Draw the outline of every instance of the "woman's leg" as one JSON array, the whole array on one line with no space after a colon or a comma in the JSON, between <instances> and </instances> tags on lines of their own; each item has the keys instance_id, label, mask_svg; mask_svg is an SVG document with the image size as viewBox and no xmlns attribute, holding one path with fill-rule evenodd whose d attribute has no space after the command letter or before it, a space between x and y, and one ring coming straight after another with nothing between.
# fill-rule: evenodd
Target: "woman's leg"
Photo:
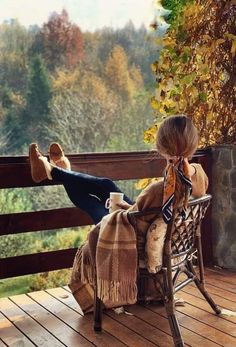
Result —
<instances>
[{"instance_id":1,"label":"woman's leg","mask_svg":"<svg viewBox=\"0 0 236 347\"><path fill-rule=\"evenodd\" d=\"M64 170L60 168L54 167L51 172L52 178L60 182L64 185L66 191L71 201L78 207L82 209L87 212L96 223L100 221L102 217L108 213L108 211L105 207L105 202L109 197L111 192L122 192L113 181L107 178L98 177L78 172ZM130 204L134 203L124 194L124 200Z\"/></svg>"}]
</instances>

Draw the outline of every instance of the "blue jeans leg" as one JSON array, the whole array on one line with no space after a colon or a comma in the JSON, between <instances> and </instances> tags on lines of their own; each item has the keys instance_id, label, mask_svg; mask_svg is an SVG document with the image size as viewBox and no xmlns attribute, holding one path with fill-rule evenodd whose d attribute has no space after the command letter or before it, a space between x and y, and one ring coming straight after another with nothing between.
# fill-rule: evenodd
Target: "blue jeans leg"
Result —
<instances>
[{"instance_id":1,"label":"blue jeans leg","mask_svg":"<svg viewBox=\"0 0 236 347\"><path fill-rule=\"evenodd\" d=\"M72 203L83 210L88 213L95 223L97 223L109 212L105 207L105 202L109 197L111 192L121 192L117 185L111 180L107 178L99 177L94 176L78 172L70 171L54 167L51 173L53 179L58 181L62 183ZM124 194L124 200L132 205L134 203Z\"/></svg>"}]
</instances>

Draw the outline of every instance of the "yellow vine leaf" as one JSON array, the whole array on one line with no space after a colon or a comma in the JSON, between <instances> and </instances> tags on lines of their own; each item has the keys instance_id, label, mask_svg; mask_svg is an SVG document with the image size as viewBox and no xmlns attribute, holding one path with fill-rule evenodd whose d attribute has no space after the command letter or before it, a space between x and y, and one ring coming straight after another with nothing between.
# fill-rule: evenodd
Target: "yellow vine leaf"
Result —
<instances>
[{"instance_id":1,"label":"yellow vine leaf","mask_svg":"<svg viewBox=\"0 0 236 347\"><path fill-rule=\"evenodd\" d=\"M152 108L158 110L159 108L159 104L155 97L152 97L151 100L151 104Z\"/></svg>"},{"instance_id":2,"label":"yellow vine leaf","mask_svg":"<svg viewBox=\"0 0 236 347\"><path fill-rule=\"evenodd\" d=\"M234 41L232 43L231 52L233 59L236 53L236 41Z\"/></svg>"},{"instance_id":3,"label":"yellow vine leaf","mask_svg":"<svg viewBox=\"0 0 236 347\"><path fill-rule=\"evenodd\" d=\"M162 39L162 43L164 46L164 47L168 46L175 47L176 45L176 40L171 37L167 36Z\"/></svg>"},{"instance_id":4,"label":"yellow vine leaf","mask_svg":"<svg viewBox=\"0 0 236 347\"><path fill-rule=\"evenodd\" d=\"M135 184L135 188L139 190L146 188L150 183L150 178L144 178L146 179L141 179L137 182Z\"/></svg>"},{"instance_id":5,"label":"yellow vine leaf","mask_svg":"<svg viewBox=\"0 0 236 347\"><path fill-rule=\"evenodd\" d=\"M156 136L158 128L158 124L154 124L153 126L148 129L144 132L144 142L147 143L154 143L156 139Z\"/></svg>"},{"instance_id":6,"label":"yellow vine leaf","mask_svg":"<svg viewBox=\"0 0 236 347\"><path fill-rule=\"evenodd\" d=\"M155 62L151 64L151 69L155 74L157 72L158 68L158 63L159 65L158 61L155 61Z\"/></svg>"},{"instance_id":7,"label":"yellow vine leaf","mask_svg":"<svg viewBox=\"0 0 236 347\"><path fill-rule=\"evenodd\" d=\"M157 177L153 178L147 178L141 179L137 182L135 183L135 187L137 190L141 190L145 188L150 184L153 183L157 183L163 181L163 177Z\"/></svg>"}]
</instances>

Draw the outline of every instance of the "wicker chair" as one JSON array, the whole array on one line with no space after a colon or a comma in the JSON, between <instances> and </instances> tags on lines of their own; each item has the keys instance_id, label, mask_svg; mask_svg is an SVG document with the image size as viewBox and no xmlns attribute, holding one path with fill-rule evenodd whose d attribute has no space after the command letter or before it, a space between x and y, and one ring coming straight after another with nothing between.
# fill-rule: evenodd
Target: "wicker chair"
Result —
<instances>
[{"instance_id":1,"label":"wicker chair","mask_svg":"<svg viewBox=\"0 0 236 347\"><path fill-rule=\"evenodd\" d=\"M138 273L138 290L139 294L146 291L144 287L145 279L152 278L156 288L165 305L169 323L175 347L184 347L184 343L176 315L174 294L193 281L204 297L217 315L221 313L220 308L215 303L206 290L204 283L204 272L201 241L201 234L200 229L202 220L211 201L211 195L206 195L203 197L189 201L185 220L183 220L180 209L175 210L173 215L172 222L168 225L163 248L163 257L161 270L156 273L149 273L145 268L139 268ZM141 212L130 212L129 217L130 221L134 227L137 234L137 240L140 240L138 233L137 223L138 219L150 214L152 222L161 214L160 208ZM94 331L102 331L102 303L96 295L96 287L95 289L94 314ZM145 243L137 244L138 254L138 259L145 251ZM195 271L193 260L197 261L199 270L199 274ZM180 277L181 274L185 274L184 278Z\"/></svg>"}]
</instances>

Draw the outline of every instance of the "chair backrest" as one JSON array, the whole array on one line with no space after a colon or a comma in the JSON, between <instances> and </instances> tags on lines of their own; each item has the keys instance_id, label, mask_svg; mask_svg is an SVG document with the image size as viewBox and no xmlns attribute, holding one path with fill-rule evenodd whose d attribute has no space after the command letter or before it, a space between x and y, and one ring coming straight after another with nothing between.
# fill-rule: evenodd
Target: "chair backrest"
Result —
<instances>
[{"instance_id":1,"label":"chair backrest","mask_svg":"<svg viewBox=\"0 0 236 347\"><path fill-rule=\"evenodd\" d=\"M182 208L177 208L174 212L172 222L168 225L165 242L164 254L166 254L167 249L170 248L170 254L172 258L183 255L187 254L192 251L195 246L196 237L200 231L200 226L211 200L211 195L207 194L202 197L190 200L188 204L187 210L185 212L185 217L183 220L182 213Z\"/></svg>"},{"instance_id":2,"label":"chair backrest","mask_svg":"<svg viewBox=\"0 0 236 347\"><path fill-rule=\"evenodd\" d=\"M185 218L183 220L182 208L177 208L173 213L173 217L171 222L167 227L165 239L163 246L163 266L167 266L167 263L175 258L177 260L189 254L194 249L195 245L196 236L200 229L200 225L212 198L208 193L202 197L190 200L185 214ZM148 218L150 226L157 218L162 218L161 208L153 208L140 212L130 212L128 216L131 223L135 228L137 236L137 243L139 259L143 260L145 251L145 239L147 230L140 235L140 231L138 227L138 220Z\"/></svg>"}]
</instances>

